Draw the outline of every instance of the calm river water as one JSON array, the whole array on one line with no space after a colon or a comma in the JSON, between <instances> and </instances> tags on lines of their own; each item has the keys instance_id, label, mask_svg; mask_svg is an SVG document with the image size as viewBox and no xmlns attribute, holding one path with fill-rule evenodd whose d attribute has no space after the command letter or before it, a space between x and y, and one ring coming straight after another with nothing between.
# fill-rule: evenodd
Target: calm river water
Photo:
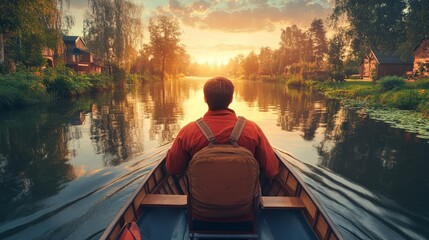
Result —
<instances>
[{"instance_id":1,"label":"calm river water","mask_svg":"<svg viewBox=\"0 0 429 240\"><path fill-rule=\"evenodd\" d=\"M188 78L184 80L162 83L150 83L105 93L92 97L84 97L71 101L61 101L48 106L35 107L0 113L0 239L90 239L98 237L140 182L144 180L149 170L148 163L163 156L177 133L185 124L202 116L207 109L203 99L202 88L205 78ZM273 146L290 153L300 160L292 163L323 205L346 239L429 239L429 143L411 134L343 108L340 103L309 92L289 90L280 83L236 82L236 92L231 107L236 113L254 121L262 128Z\"/></svg>"}]
</instances>

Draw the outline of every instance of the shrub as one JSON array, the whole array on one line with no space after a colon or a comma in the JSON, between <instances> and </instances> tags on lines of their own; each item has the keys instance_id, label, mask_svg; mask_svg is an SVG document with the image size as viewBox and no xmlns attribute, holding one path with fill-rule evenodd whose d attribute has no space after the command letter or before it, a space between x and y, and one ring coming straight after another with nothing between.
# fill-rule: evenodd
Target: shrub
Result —
<instances>
[{"instance_id":1,"label":"shrub","mask_svg":"<svg viewBox=\"0 0 429 240\"><path fill-rule=\"evenodd\" d=\"M66 67L57 67L59 68L47 69L44 74L43 79L46 86L47 91L52 94L57 94L60 96L64 96L79 95L88 92L108 88L110 87L112 82L111 77L103 75L95 74L78 74Z\"/></svg>"},{"instance_id":2,"label":"shrub","mask_svg":"<svg viewBox=\"0 0 429 240\"><path fill-rule=\"evenodd\" d=\"M403 78L396 76L389 76L381 78L379 82L381 89L383 92L393 90L402 88L405 84L405 80Z\"/></svg>"},{"instance_id":3,"label":"shrub","mask_svg":"<svg viewBox=\"0 0 429 240\"><path fill-rule=\"evenodd\" d=\"M416 90L403 90L401 91L389 92L382 94L380 98L380 102L388 105L388 106L406 110L413 110L417 109L417 106L422 102L423 98L420 93Z\"/></svg>"},{"instance_id":4,"label":"shrub","mask_svg":"<svg viewBox=\"0 0 429 240\"><path fill-rule=\"evenodd\" d=\"M304 81L304 86L309 89L313 89L313 87L317 85L318 83L319 85L319 81L307 80L308 81Z\"/></svg>"},{"instance_id":5,"label":"shrub","mask_svg":"<svg viewBox=\"0 0 429 240\"><path fill-rule=\"evenodd\" d=\"M419 79L413 84L416 88L429 89L429 77L424 78L420 79Z\"/></svg>"},{"instance_id":6,"label":"shrub","mask_svg":"<svg viewBox=\"0 0 429 240\"><path fill-rule=\"evenodd\" d=\"M19 106L31 104L41 102L45 102L49 100L49 96L46 91L45 86L42 82L42 78L34 73L26 72L18 72L14 74L0 76L0 109L7 109L11 108L15 106Z\"/></svg>"},{"instance_id":7,"label":"shrub","mask_svg":"<svg viewBox=\"0 0 429 240\"><path fill-rule=\"evenodd\" d=\"M290 88L300 88L304 85L304 81L299 79L293 78L294 79L290 79L286 82L286 86Z\"/></svg>"},{"instance_id":8,"label":"shrub","mask_svg":"<svg viewBox=\"0 0 429 240\"><path fill-rule=\"evenodd\" d=\"M320 68L321 68L317 63L313 63L301 62L300 63L296 63L292 64L288 70L288 75L293 76L297 76L301 79L307 80L312 79L318 81L323 81L326 79L327 75L325 71L321 71Z\"/></svg>"}]
</instances>

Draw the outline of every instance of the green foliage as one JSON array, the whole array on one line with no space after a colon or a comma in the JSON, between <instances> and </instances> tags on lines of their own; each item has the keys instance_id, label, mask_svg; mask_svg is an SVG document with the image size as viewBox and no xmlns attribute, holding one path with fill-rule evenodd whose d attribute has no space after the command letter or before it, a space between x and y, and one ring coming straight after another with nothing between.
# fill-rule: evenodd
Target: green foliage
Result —
<instances>
[{"instance_id":1,"label":"green foliage","mask_svg":"<svg viewBox=\"0 0 429 240\"><path fill-rule=\"evenodd\" d=\"M302 62L298 63L292 64L288 71L288 75L292 78L297 78L305 80L313 80L321 82L326 80L328 77L326 71L320 71L320 66L318 63L314 62L310 63L311 62Z\"/></svg>"},{"instance_id":2,"label":"green foliage","mask_svg":"<svg viewBox=\"0 0 429 240\"><path fill-rule=\"evenodd\" d=\"M416 90L403 90L401 91L392 91L384 93L380 96L380 102L390 107L392 107L405 110L413 110L417 109L417 107L421 102L423 100L423 96Z\"/></svg>"},{"instance_id":3,"label":"green foliage","mask_svg":"<svg viewBox=\"0 0 429 240\"><path fill-rule=\"evenodd\" d=\"M255 78L259 71L259 66L258 57L253 51L246 57L245 57L242 63L242 67L244 72L244 75L248 78L250 77Z\"/></svg>"},{"instance_id":4,"label":"green foliage","mask_svg":"<svg viewBox=\"0 0 429 240\"><path fill-rule=\"evenodd\" d=\"M350 98L369 99L380 91L378 88L369 82L364 82L354 81L352 82L337 83L331 82L325 82L317 84L315 87L325 95L332 98Z\"/></svg>"},{"instance_id":5,"label":"green foliage","mask_svg":"<svg viewBox=\"0 0 429 240\"><path fill-rule=\"evenodd\" d=\"M369 48L374 48L379 49L385 52L392 52L397 50L405 36L404 25L404 16L407 12L413 14L407 7L407 2L413 2L415 1L395 0L397 1L385 0L371 1L349 0L336 1L331 16L334 23L341 23L344 16L348 21L349 25L347 29L347 34L351 40L353 51L358 55L362 57ZM421 22L417 22L421 25L426 25Z\"/></svg>"},{"instance_id":6,"label":"green foliage","mask_svg":"<svg viewBox=\"0 0 429 240\"><path fill-rule=\"evenodd\" d=\"M421 103L417 106L417 110L421 112L427 116L429 117L429 100L427 100Z\"/></svg>"},{"instance_id":7,"label":"green foliage","mask_svg":"<svg viewBox=\"0 0 429 240\"><path fill-rule=\"evenodd\" d=\"M335 81L338 82L344 82L345 80L345 76L344 72L340 71L333 71L328 75L330 75L330 79Z\"/></svg>"},{"instance_id":8,"label":"green foliage","mask_svg":"<svg viewBox=\"0 0 429 240\"><path fill-rule=\"evenodd\" d=\"M405 85L398 89L395 84L392 90L384 91L380 84L374 85L370 82L365 82L353 81L355 82L335 83L330 83L326 82L317 84L315 87L325 95L332 98L351 99L358 101L363 101L366 105L377 106L385 106L398 109L407 110L415 110L423 113L427 115L429 114L429 91L425 82L419 83L422 85L418 85L415 83L404 83ZM425 89L419 86L426 86ZM392 79L392 77L387 79Z\"/></svg>"},{"instance_id":9,"label":"green foliage","mask_svg":"<svg viewBox=\"0 0 429 240\"><path fill-rule=\"evenodd\" d=\"M403 78L396 76L387 76L382 78L381 78L379 82L381 89L381 91L385 92L386 91L398 89L402 88L405 84L405 80Z\"/></svg>"},{"instance_id":10,"label":"green foliage","mask_svg":"<svg viewBox=\"0 0 429 240\"><path fill-rule=\"evenodd\" d=\"M71 17L64 14L63 4L63 0L25 0L21 1L9 0L2 0L0 11L0 48L3 52L5 57L5 61L14 63L19 62L27 68L44 65L45 61L42 56L42 49L48 48L61 50L60 41L63 28L71 27L73 21L70 21ZM69 18L68 26L65 26L63 20ZM8 69L13 71L15 69Z\"/></svg>"},{"instance_id":11,"label":"green foliage","mask_svg":"<svg viewBox=\"0 0 429 240\"><path fill-rule=\"evenodd\" d=\"M322 19L314 19L311 24L311 26L309 30L308 31L310 34L313 45L313 54L315 62L320 63L323 59L328 50L328 46L326 36L326 30Z\"/></svg>"},{"instance_id":12,"label":"green foliage","mask_svg":"<svg viewBox=\"0 0 429 240\"><path fill-rule=\"evenodd\" d=\"M286 86L290 88L300 88L304 86L304 81L302 79L292 78L290 79L286 82Z\"/></svg>"},{"instance_id":13,"label":"green foliage","mask_svg":"<svg viewBox=\"0 0 429 240\"><path fill-rule=\"evenodd\" d=\"M80 95L87 92L108 88L111 86L112 81L110 77L103 75L94 75L86 74L88 75L74 73L74 71L66 67L60 67L56 68L50 68L46 69L43 78L46 88L49 93L56 94L59 96L67 96Z\"/></svg>"},{"instance_id":14,"label":"green foliage","mask_svg":"<svg viewBox=\"0 0 429 240\"><path fill-rule=\"evenodd\" d=\"M331 79L336 81L337 82L344 82L345 75L344 72L344 63L343 63L345 48L344 36L342 34L338 34L333 37L329 43L328 56L329 69L331 73L330 76Z\"/></svg>"},{"instance_id":15,"label":"green foliage","mask_svg":"<svg viewBox=\"0 0 429 240\"><path fill-rule=\"evenodd\" d=\"M420 79L419 79L414 82L410 83L407 84L412 88L421 89L429 89L429 77L424 78Z\"/></svg>"},{"instance_id":16,"label":"green foliage","mask_svg":"<svg viewBox=\"0 0 429 240\"><path fill-rule=\"evenodd\" d=\"M359 70L360 64L359 60L352 60L348 59L350 60L345 61L344 66L344 73L346 77L346 78L350 78L352 75L356 75L359 74Z\"/></svg>"},{"instance_id":17,"label":"green foliage","mask_svg":"<svg viewBox=\"0 0 429 240\"><path fill-rule=\"evenodd\" d=\"M19 72L14 74L0 76L0 109L7 109L11 108L15 106L20 106L49 101L49 96L42 81L41 77L33 73L25 72Z\"/></svg>"},{"instance_id":18,"label":"green foliage","mask_svg":"<svg viewBox=\"0 0 429 240\"><path fill-rule=\"evenodd\" d=\"M125 69L121 68L119 65L115 64L113 64L112 68L112 72L113 80L116 82L121 82L125 80L126 78L126 73Z\"/></svg>"}]
</instances>

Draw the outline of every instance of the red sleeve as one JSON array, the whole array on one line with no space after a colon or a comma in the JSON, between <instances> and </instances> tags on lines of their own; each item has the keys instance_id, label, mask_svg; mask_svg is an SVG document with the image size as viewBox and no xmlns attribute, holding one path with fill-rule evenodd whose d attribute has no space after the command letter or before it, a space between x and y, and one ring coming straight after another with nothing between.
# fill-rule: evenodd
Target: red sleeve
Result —
<instances>
[{"instance_id":1,"label":"red sleeve","mask_svg":"<svg viewBox=\"0 0 429 240\"><path fill-rule=\"evenodd\" d=\"M279 163L277 158L268 140L262 131L258 126L259 138L259 144L257 148L256 147L255 155L256 159L258 159L262 169L263 170L266 177L271 178L272 178L278 174L279 170Z\"/></svg>"},{"instance_id":2,"label":"red sleeve","mask_svg":"<svg viewBox=\"0 0 429 240\"><path fill-rule=\"evenodd\" d=\"M170 149L167 154L166 161L166 170L171 174L179 174L186 170L187 164L188 163L190 159L190 155L186 150L184 144L185 144L182 137L184 130L183 128L179 133L172 146Z\"/></svg>"}]
</instances>

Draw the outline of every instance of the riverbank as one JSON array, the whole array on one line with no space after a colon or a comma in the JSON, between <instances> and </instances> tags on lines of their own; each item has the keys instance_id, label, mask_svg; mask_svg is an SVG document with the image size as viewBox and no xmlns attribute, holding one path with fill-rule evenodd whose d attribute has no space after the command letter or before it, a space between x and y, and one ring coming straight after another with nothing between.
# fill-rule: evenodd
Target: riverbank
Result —
<instances>
[{"instance_id":1,"label":"riverbank","mask_svg":"<svg viewBox=\"0 0 429 240\"><path fill-rule=\"evenodd\" d=\"M324 82L314 85L314 89L320 92L327 97L332 98L341 99L344 105L348 108L354 109L360 113L368 115L373 119L389 123L394 127L404 129L410 132L418 134L418 136L425 139L429 139L429 78L418 80L414 82L409 82L397 77L388 77L378 81L375 84L371 82L359 80L347 81L342 83Z\"/></svg>"},{"instance_id":2,"label":"riverbank","mask_svg":"<svg viewBox=\"0 0 429 240\"><path fill-rule=\"evenodd\" d=\"M79 74L68 68L62 66L57 68L49 68L41 72L36 71L32 72L17 72L13 74L0 75L0 110L9 109L41 103L46 103L58 98L71 97L112 88L114 83L113 78L109 76L100 74Z\"/></svg>"}]
</instances>

